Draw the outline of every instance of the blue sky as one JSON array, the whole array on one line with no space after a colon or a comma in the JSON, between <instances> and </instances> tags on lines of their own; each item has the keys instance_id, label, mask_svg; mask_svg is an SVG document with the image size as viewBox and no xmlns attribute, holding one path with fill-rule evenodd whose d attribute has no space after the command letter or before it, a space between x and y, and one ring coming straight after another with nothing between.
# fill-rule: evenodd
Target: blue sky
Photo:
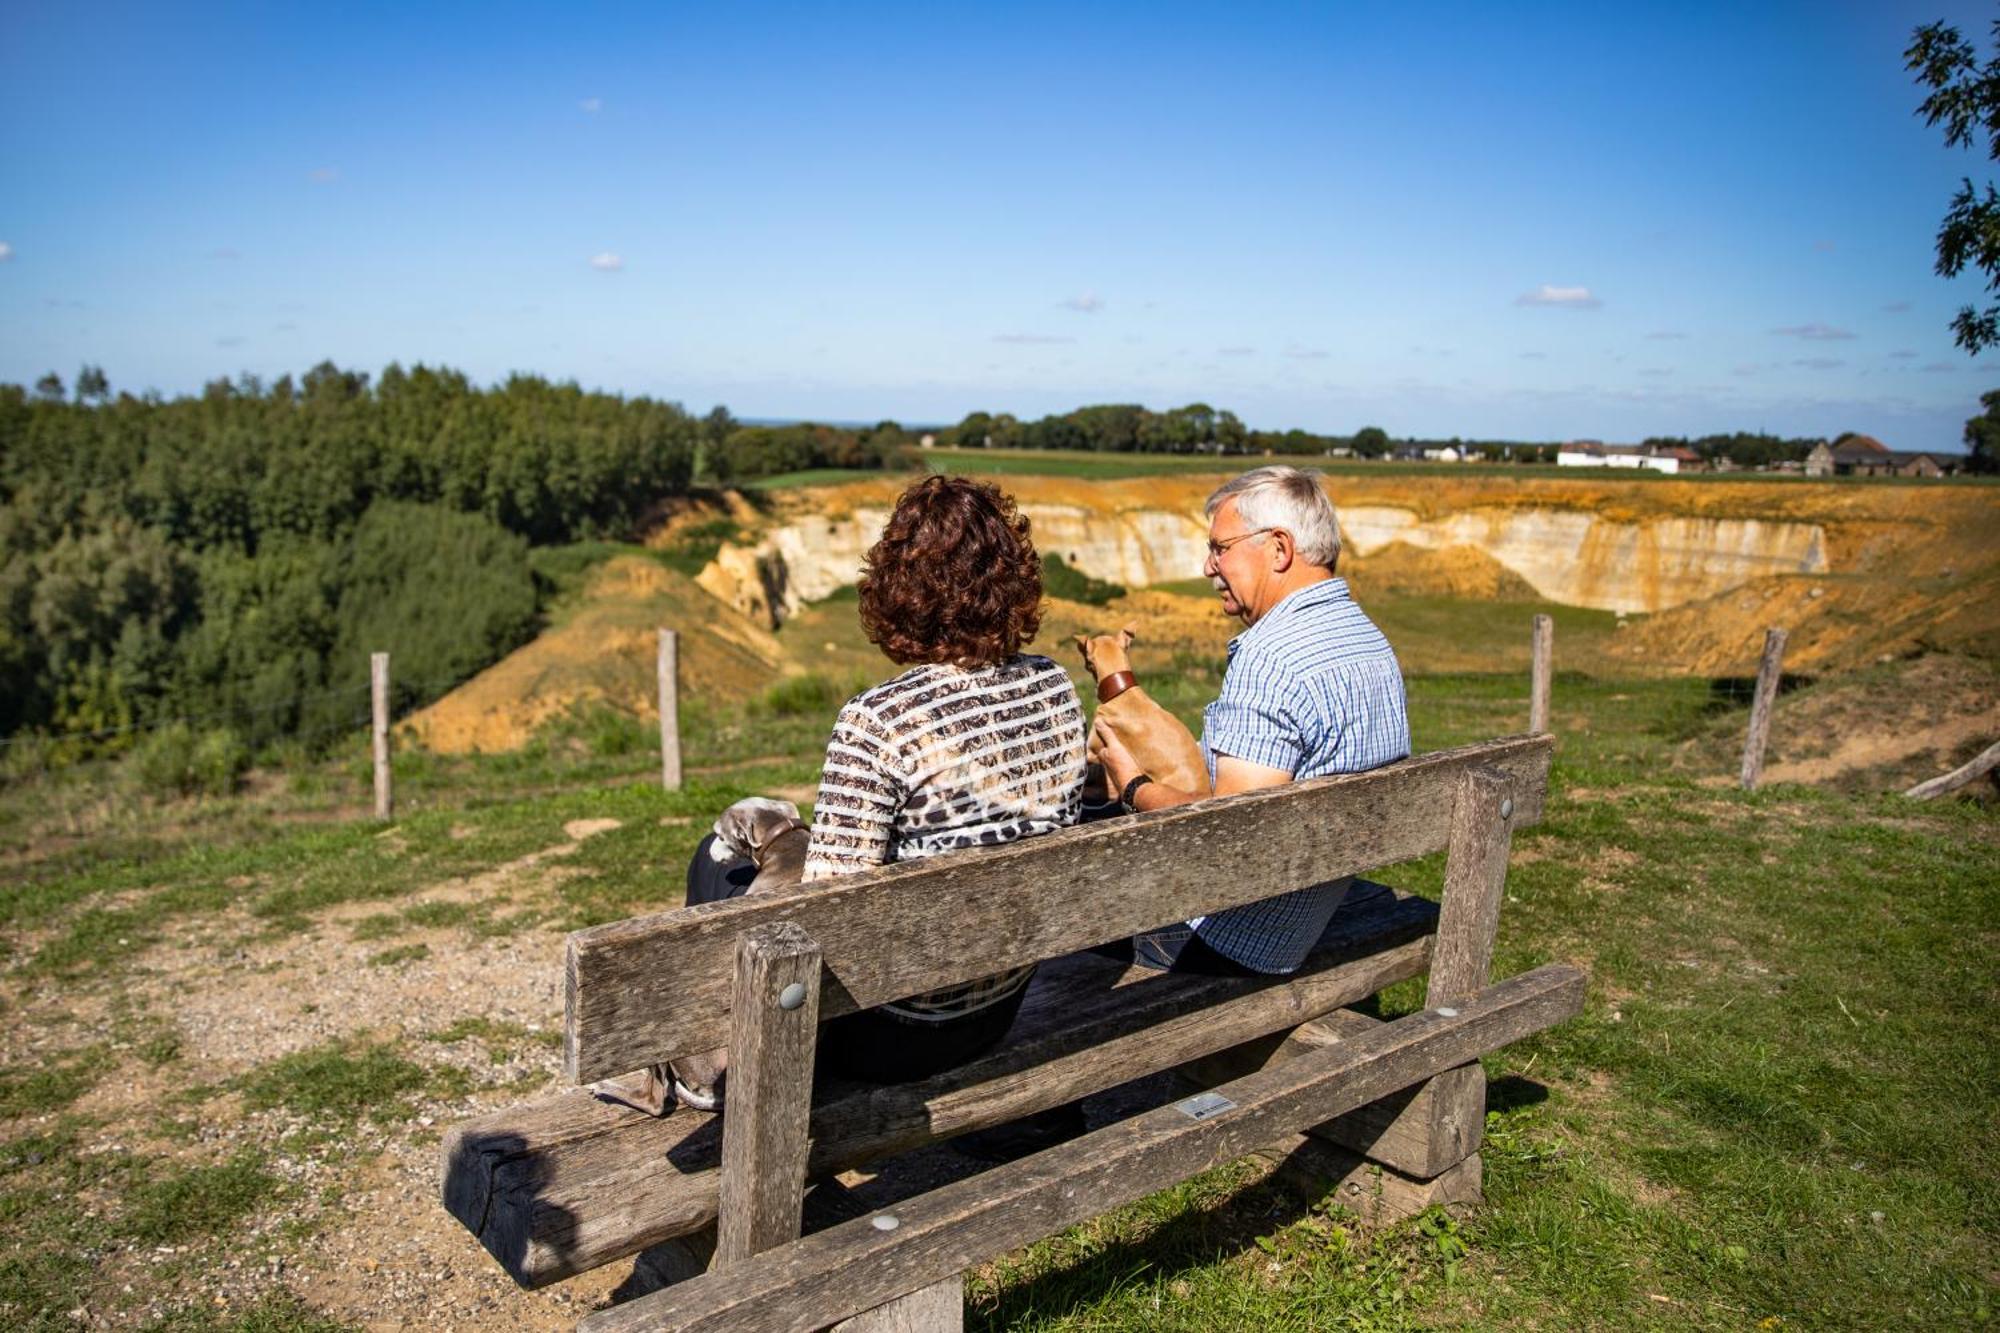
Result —
<instances>
[{"instance_id":1,"label":"blue sky","mask_svg":"<svg viewBox=\"0 0 2000 1333\"><path fill-rule=\"evenodd\" d=\"M392 360L451 364L486 382L517 369L759 417L952 420L975 408L1032 416L1101 400L1229 406L1253 426L1547 440L1762 428L1789 435L1865 430L1900 448L1952 447L2000 370L1953 347L1947 321L1981 286L1933 276L1933 234L1960 175L1988 176L1984 155L1949 151L1921 121L1901 53L1917 23L1944 17L1984 43L1995 6L1821 4L1044 6L198 7L9 4L0 21L0 382L101 363L117 388L186 392L219 375L295 373L323 358L373 371Z\"/></svg>"}]
</instances>

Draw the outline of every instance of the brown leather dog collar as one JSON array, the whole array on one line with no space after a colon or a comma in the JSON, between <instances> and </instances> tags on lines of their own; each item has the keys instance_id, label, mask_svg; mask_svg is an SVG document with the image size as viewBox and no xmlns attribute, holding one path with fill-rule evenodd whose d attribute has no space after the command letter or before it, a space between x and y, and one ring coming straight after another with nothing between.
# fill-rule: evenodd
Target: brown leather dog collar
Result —
<instances>
[{"instance_id":1,"label":"brown leather dog collar","mask_svg":"<svg viewBox=\"0 0 2000 1333\"><path fill-rule=\"evenodd\" d=\"M1124 692L1137 686L1136 675L1130 669L1111 674L1100 681L1098 687L1098 697L1100 704L1109 702Z\"/></svg>"}]
</instances>

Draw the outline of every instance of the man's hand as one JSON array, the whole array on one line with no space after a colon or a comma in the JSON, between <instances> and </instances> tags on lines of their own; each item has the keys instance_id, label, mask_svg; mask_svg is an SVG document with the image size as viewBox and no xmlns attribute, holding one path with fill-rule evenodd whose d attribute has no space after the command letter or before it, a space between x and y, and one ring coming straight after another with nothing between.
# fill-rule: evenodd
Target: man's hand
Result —
<instances>
[{"instance_id":1,"label":"man's hand","mask_svg":"<svg viewBox=\"0 0 2000 1333\"><path fill-rule=\"evenodd\" d=\"M1097 747L1097 759L1104 767L1111 796L1115 796L1122 792L1126 784L1143 772L1137 761L1117 734L1115 727L1103 712L1097 715L1093 729L1093 739Z\"/></svg>"}]
</instances>

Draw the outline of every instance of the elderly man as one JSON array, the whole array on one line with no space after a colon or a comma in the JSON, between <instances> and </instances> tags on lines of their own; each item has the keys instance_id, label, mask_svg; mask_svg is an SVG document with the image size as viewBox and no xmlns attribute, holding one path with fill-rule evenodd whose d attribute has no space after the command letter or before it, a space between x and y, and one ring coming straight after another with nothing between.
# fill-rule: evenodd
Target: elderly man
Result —
<instances>
[{"instance_id":1,"label":"elderly man","mask_svg":"<svg viewBox=\"0 0 2000 1333\"><path fill-rule=\"evenodd\" d=\"M1224 609L1248 627L1228 644L1229 661L1219 698L1205 709L1201 744L1209 775L1208 790L1182 790L1154 780L1140 770L1109 719L1099 714L1098 735L1108 776L1129 810L1149 810L1328 774L1364 771L1407 756L1410 750L1404 683L1388 640L1350 597L1346 582L1334 574L1340 546L1336 515L1315 474L1280 465L1251 470L1217 490L1208 500L1209 552L1202 568L1220 594ZM1150 966L1190 971L1284 973L1297 969L1348 890L1344 880L1317 885L1141 935L1132 942L1136 958Z\"/></svg>"}]
</instances>

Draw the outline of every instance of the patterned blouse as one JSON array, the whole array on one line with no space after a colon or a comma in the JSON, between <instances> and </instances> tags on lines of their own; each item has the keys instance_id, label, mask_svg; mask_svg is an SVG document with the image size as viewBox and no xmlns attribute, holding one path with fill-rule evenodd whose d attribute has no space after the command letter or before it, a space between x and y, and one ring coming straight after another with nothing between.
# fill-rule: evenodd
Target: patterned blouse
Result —
<instances>
[{"instance_id":1,"label":"patterned blouse","mask_svg":"<svg viewBox=\"0 0 2000 1333\"><path fill-rule=\"evenodd\" d=\"M809 882L971 847L1002 844L1076 823L1086 769L1085 718L1068 675L1047 657L1019 655L988 667L922 664L855 697L842 708L828 744L803 877ZM1033 965L881 1006L906 1018L937 1020L959 1017L998 1002L1026 987Z\"/></svg>"}]
</instances>

